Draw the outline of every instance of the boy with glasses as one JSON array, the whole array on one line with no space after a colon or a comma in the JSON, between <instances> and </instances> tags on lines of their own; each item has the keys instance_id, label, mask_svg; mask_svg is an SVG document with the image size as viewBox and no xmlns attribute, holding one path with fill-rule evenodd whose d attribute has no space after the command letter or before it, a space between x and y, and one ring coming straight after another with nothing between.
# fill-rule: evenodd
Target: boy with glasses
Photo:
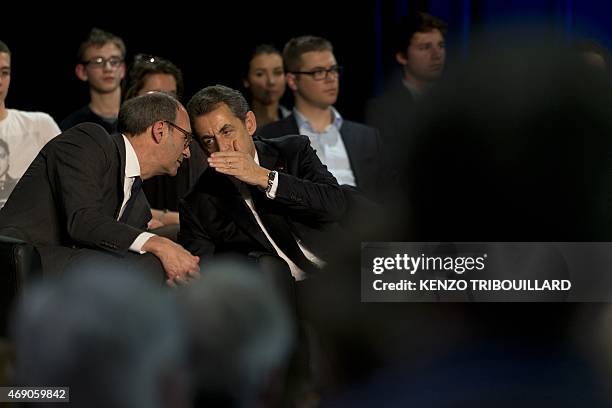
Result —
<instances>
[{"instance_id":1,"label":"boy with glasses","mask_svg":"<svg viewBox=\"0 0 612 408\"><path fill-rule=\"evenodd\" d=\"M308 137L319 158L336 178L339 184L355 186L369 197L375 200L380 197L381 187L385 185L385 176L381 166L383 160L380 156L381 146L380 138L376 129L354 122L345 120L333 106L337 99L339 91L339 78L341 71L333 52L332 44L324 38L311 36L301 36L290 40L284 47L283 55L286 71L287 86L293 91L295 106L291 115L282 120L263 127L257 134L263 139L276 138L289 134L300 134Z\"/></svg>"},{"instance_id":2,"label":"boy with glasses","mask_svg":"<svg viewBox=\"0 0 612 408\"><path fill-rule=\"evenodd\" d=\"M124 61L126 50L123 40L116 35L93 27L86 41L81 44L78 54L78 62L75 68L75 74L80 80L89 84L90 101L88 105L72 113L60 123L60 129L66 130L81 122L93 122L101 125L110 133L114 132L121 101L121 82L125 75L125 66Z\"/></svg>"},{"instance_id":3,"label":"boy with glasses","mask_svg":"<svg viewBox=\"0 0 612 408\"><path fill-rule=\"evenodd\" d=\"M162 278L170 286L186 283L199 274L198 259L169 239L146 230L151 217L151 210L141 188L143 180L162 174L175 175L182 162L190 157L189 144L192 138L189 117L184 107L172 96L159 92L153 92L132 99L123 104L119 112L118 133L110 135L94 123L82 123L62 133L45 146L34 160L0 212L0 229L7 228L6 234L32 243L39 250L44 273L50 276L81 267L130 268L136 273L142 272L161 284Z\"/></svg>"}]
</instances>

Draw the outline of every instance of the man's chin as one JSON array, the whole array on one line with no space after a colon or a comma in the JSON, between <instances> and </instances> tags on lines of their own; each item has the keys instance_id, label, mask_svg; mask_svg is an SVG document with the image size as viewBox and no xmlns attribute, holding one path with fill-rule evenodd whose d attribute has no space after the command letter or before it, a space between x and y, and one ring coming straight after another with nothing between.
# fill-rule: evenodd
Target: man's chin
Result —
<instances>
[{"instance_id":1,"label":"man's chin","mask_svg":"<svg viewBox=\"0 0 612 408\"><path fill-rule=\"evenodd\" d=\"M174 166L174 168L173 166L167 174L172 177L176 176L178 170L178 166Z\"/></svg>"}]
</instances>

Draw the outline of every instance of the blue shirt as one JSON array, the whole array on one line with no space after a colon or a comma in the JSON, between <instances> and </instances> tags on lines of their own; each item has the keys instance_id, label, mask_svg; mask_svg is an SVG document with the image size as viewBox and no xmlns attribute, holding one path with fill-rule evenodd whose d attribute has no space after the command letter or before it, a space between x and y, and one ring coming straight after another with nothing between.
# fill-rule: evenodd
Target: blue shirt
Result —
<instances>
[{"instance_id":1,"label":"blue shirt","mask_svg":"<svg viewBox=\"0 0 612 408\"><path fill-rule=\"evenodd\" d=\"M332 123L325 128L323 132L319 132L315 131L307 119L298 111L294 108L293 110L300 134L308 137L312 147L321 161L335 177L339 184L344 184L356 186L355 179L350 163L347 152L340 133L343 119L335 108L330 107L333 117Z\"/></svg>"}]
</instances>

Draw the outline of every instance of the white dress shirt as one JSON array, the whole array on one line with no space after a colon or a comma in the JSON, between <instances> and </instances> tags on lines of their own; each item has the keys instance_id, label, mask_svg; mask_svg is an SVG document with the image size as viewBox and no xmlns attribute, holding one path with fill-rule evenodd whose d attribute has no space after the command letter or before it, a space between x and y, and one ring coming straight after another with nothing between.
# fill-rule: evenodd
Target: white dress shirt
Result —
<instances>
[{"instance_id":1,"label":"white dress shirt","mask_svg":"<svg viewBox=\"0 0 612 408\"><path fill-rule=\"evenodd\" d=\"M294 108L293 112L297 123L300 134L308 137L313 148L321 161L335 177L340 185L344 184L354 186L356 186L355 177L350 162L347 151L340 132L342 126L343 120L338 111L332 106L330 110L334 120L321 132L315 131L307 118Z\"/></svg>"},{"instance_id":2,"label":"white dress shirt","mask_svg":"<svg viewBox=\"0 0 612 408\"><path fill-rule=\"evenodd\" d=\"M306 278L305 272L294 263L277 245L269 234L257 212L250 192L245 184L241 183L240 192L247 205L253 214L259 226L276 251L279 256L286 261L295 280L302 280ZM306 248L300 240L296 240L297 243L300 249L308 260L320 267L324 266L324 262ZM274 181L269 193L265 193L269 199L273 199L276 197L276 193L278 186L278 181L279 177L275 177ZM254 161L259 165L258 153L256 151Z\"/></svg>"},{"instance_id":3,"label":"white dress shirt","mask_svg":"<svg viewBox=\"0 0 612 408\"><path fill-rule=\"evenodd\" d=\"M123 187L124 193L124 197L117 219L119 220L125 209L127 202L131 195L131 190L135 177L140 176L140 168L137 156L128 138L124 135L123 136L125 144L125 153L126 161ZM142 247L148 239L155 235L148 232L144 232L137 236L136 238L130 246L129 250L142 254L143 254L147 251L142 251Z\"/></svg>"}]
</instances>

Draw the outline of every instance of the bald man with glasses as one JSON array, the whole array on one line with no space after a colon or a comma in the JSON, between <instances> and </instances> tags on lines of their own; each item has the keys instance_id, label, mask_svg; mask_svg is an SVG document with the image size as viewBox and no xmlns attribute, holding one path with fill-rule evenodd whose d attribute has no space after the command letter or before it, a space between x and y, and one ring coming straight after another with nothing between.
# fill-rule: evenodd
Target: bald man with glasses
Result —
<instances>
[{"instance_id":1,"label":"bald man with glasses","mask_svg":"<svg viewBox=\"0 0 612 408\"><path fill-rule=\"evenodd\" d=\"M30 166L0 213L0 233L31 242L40 251L44 274L51 275L79 269L99 268L101 272L109 268L128 268L135 273L143 273L160 283L165 282L170 286L186 283L199 275L199 259L171 240L146 231L151 217L150 207L140 187L143 180L161 174L175 175L183 160L190 157L189 144L192 139L189 117L184 107L172 96L159 92L152 92L126 101L119 112L117 133L110 135L101 127L93 123L82 123L62 133L46 145Z\"/></svg>"}]
</instances>

